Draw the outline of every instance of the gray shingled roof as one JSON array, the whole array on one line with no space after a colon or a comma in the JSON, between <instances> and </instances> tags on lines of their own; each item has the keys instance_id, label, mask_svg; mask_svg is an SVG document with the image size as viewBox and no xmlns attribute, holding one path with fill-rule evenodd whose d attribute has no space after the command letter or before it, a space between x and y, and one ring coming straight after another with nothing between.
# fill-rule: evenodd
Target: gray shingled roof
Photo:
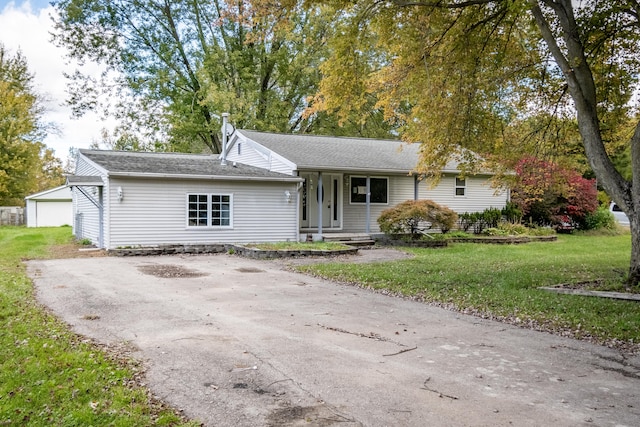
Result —
<instances>
[{"instance_id":1,"label":"gray shingled roof","mask_svg":"<svg viewBox=\"0 0 640 427\"><path fill-rule=\"evenodd\" d=\"M359 138L305 135L278 134L244 130L239 130L240 133L296 164L299 169L318 169L396 171L402 173L407 173L415 169L418 161L419 144L409 144L396 140L383 140ZM450 162L444 170L449 171L455 171L458 163Z\"/></svg>"},{"instance_id":2,"label":"gray shingled roof","mask_svg":"<svg viewBox=\"0 0 640 427\"><path fill-rule=\"evenodd\" d=\"M225 167L220 164L220 160L211 155L204 155L177 153L136 152L93 150L80 149L80 153L87 158L105 169L111 175L154 176L221 178L279 180L299 180L299 178L239 163L234 166L230 161Z\"/></svg>"}]
</instances>

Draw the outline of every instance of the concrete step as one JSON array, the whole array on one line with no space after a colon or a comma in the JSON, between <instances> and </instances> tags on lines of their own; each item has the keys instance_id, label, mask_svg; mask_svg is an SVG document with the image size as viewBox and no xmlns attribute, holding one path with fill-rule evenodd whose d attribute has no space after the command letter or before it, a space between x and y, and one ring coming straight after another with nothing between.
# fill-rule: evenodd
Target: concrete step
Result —
<instances>
[{"instance_id":1,"label":"concrete step","mask_svg":"<svg viewBox=\"0 0 640 427\"><path fill-rule=\"evenodd\" d=\"M340 241L338 242L346 245L356 247L363 247L376 245L374 240L349 240L347 241Z\"/></svg>"},{"instance_id":2,"label":"concrete step","mask_svg":"<svg viewBox=\"0 0 640 427\"><path fill-rule=\"evenodd\" d=\"M324 241L334 241L365 240L370 240L371 236L365 233L327 233L323 235Z\"/></svg>"},{"instance_id":3,"label":"concrete step","mask_svg":"<svg viewBox=\"0 0 640 427\"><path fill-rule=\"evenodd\" d=\"M351 246L356 246L360 247L367 246L371 246L375 244L375 241L371 237L371 236L365 233L331 233L327 234L323 234L323 240L327 242L333 242L340 243Z\"/></svg>"}]
</instances>

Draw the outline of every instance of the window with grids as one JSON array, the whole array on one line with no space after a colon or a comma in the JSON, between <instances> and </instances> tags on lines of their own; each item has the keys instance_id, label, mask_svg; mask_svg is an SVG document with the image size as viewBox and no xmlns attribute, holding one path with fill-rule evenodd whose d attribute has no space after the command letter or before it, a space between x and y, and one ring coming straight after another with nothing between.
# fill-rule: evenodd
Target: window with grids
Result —
<instances>
[{"instance_id":1,"label":"window with grids","mask_svg":"<svg viewBox=\"0 0 640 427\"><path fill-rule=\"evenodd\" d=\"M232 199L231 195L219 194L188 194L188 227L231 227L231 203Z\"/></svg>"}]
</instances>

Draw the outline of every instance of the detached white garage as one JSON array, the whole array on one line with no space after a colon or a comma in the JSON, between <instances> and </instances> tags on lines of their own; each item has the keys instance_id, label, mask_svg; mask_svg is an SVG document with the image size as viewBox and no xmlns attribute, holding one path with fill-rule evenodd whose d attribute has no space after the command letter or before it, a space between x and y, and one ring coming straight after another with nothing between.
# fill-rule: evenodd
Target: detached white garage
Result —
<instances>
[{"instance_id":1,"label":"detached white garage","mask_svg":"<svg viewBox=\"0 0 640 427\"><path fill-rule=\"evenodd\" d=\"M65 185L31 195L26 197L26 221L27 227L47 227L54 226L71 225L73 219L72 196L71 189Z\"/></svg>"}]
</instances>

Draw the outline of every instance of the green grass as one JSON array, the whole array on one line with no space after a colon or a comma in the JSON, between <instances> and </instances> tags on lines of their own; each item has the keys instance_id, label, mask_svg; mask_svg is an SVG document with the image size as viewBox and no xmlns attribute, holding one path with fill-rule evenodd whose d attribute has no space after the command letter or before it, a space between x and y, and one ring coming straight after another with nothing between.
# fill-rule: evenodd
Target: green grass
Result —
<instances>
[{"instance_id":1,"label":"green grass","mask_svg":"<svg viewBox=\"0 0 640 427\"><path fill-rule=\"evenodd\" d=\"M557 242L539 242L520 245L492 245L465 243L457 243L441 249L405 249L416 256L408 260L369 264L349 264L337 263L302 266L301 270L341 281L354 283L377 290L385 289L397 294L412 297L481 316L501 319L531 327L604 343L626 345L640 343L640 303L636 302L570 295L561 295L538 289L538 287L601 280L608 289L622 288L630 258L630 235L619 236L583 236L561 235Z\"/></svg>"},{"instance_id":2,"label":"green grass","mask_svg":"<svg viewBox=\"0 0 640 427\"><path fill-rule=\"evenodd\" d=\"M14 227L0 227L0 425L31 426L121 426L184 425L180 417L151 398L147 389L136 385L135 379L140 373L134 360L109 355L98 347L70 332L66 326L45 310L36 302L32 283L25 274L23 259L46 258L53 245L71 243L71 232L69 227L37 229Z\"/></svg>"}]
</instances>

